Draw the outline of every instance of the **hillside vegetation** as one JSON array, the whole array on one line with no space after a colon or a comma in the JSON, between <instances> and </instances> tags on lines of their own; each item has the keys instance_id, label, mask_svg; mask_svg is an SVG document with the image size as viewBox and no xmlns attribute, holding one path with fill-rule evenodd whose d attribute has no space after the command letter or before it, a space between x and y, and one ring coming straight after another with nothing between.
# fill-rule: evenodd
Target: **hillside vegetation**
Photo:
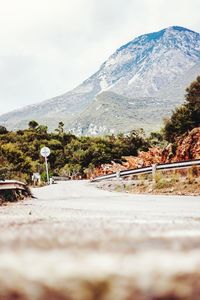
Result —
<instances>
[{"instance_id":1,"label":"hillside vegetation","mask_svg":"<svg viewBox=\"0 0 200 300\"><path fill-rule=\"evenodd\" d=\"M49 166L51 175L72 176L78 175L82 177L99 165L114 160L120 160L123 155L137 155L139 149L147 150L149 145L144 136L143 131L133 131L127 135L122 134L115 136L114 135L102 137L78 137L70 133L66 133L62 130L64 125L61 121L54 133L47 133L47 126L39 125L34 121L30 121L28 130L8 131L4 127L0 127L0 175L1 179L7 178L20 179L29 182L33 172L38 172L42 174L43 180L45 175L44 170L44 159L40 154L40 149L44 146L51 148L51 154L48 159Z\"/></svg>"}]
</instances>

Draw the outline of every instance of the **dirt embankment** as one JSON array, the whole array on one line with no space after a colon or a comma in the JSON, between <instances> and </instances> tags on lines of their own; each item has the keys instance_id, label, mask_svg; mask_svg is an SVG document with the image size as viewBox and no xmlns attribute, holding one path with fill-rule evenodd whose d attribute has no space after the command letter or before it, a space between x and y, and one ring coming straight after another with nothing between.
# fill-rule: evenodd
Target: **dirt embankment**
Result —
<instances>
[{"instance_id":1,"label":"dirt embankment","mask_svg":"<svg viewBox=\"0 0 200 300\"><path fill-rule=\"evenodd\" d=\"M104 181L97 183L97 187L101 189L106 190L120 192L124 192L136 194L154 194L177 195L200 196L200 180L196 178L196 179L192 180L185 178L179 180L172 176L171 179L168 175L168 177L160 177L157 182L153 182L147 179L141 180L110 180Z\"/></svg>"}]
</instances>

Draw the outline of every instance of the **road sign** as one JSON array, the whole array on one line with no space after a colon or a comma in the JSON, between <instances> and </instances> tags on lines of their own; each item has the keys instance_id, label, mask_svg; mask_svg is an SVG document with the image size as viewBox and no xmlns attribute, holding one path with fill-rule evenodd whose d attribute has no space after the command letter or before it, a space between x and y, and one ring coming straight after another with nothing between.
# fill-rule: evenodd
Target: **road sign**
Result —
<instances>
[{"instance_id":1,"label":"road sign","mask_svg":"<svg viewBox=\"0 0 200 300\"><path fill-rule=\"evenodd\" d=\"M44 157L48 157L49 156L51 152L49 148L48 147L44 147L40 150L40 154Z\"/></svg>"},{"instance_id":2,"label":"road sign","mask_svg":"<svg viewBox=\"0 0 200 300\"><path fill-rule=\"evenodd\" d=\"M49 176L48 167L47 158L50 154L51 152L49 148L47 147L43 147L40 151L40 153L45 159L46 172L47 176L47 182L49 185L50 180L49 182Z\"/></svg>"}]
</instances>

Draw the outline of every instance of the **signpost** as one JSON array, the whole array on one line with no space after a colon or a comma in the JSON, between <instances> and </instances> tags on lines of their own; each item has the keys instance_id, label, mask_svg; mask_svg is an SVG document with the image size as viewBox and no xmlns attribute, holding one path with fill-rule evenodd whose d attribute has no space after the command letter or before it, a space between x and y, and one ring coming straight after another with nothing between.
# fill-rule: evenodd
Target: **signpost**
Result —
<instances>
[{"instance_id":1,"label":"signpost","mask_svg":"<svg viewBox=\"0 0 200 300\"><path fill-rule=\"evenodd\" d=\"M49 185L49 176L48 167L47 158L50 154L51 152L49 148L47 147L43 147L40 151L40 153L45 159L46 172L47 176L47 182Z\"/></svg>"}]
</instances>

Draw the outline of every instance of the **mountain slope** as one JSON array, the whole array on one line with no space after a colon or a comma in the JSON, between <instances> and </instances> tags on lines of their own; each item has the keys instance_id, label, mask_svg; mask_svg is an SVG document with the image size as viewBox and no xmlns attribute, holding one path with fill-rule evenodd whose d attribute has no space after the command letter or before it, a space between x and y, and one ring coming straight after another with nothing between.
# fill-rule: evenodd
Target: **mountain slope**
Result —
<instances>
[{"instance_id":1,"label":"mountain slope","mask_svg":"<svg viewBox=\"0 0 200 300\"><path fill-rule=\"evenodd\" d=\"M91 133L90 126L96 127L93 133L106 133L113 130L118 131L126 131L127 127L126 124L129 120L129 115L131 114L132 125L149 129L160 126L162 118L170 114L171 109L183 101L186 86L200 74L200 34L181 27L173 26L155 33L146 34L139 37L118 49L114 54L112 54L96 73L73 90L65 94L32 106L31 106L0 116L0 123L12 128L17 128L24 127L27 122L31 119L35 119L38 121L49 125L52 130L60 120L64 121L66 129L72 129L76 132ZM96 111L96 102L100 101L98 96L103 93L101 99L107 97L108 110L106 121L102 115L101 110ZM137 115L127 102L130 100L138 104ZM123 118L117 119L118 112L119 110L124 112ZM144 102L140 99L145 99L148 110L147 115L144 108ZM159 115L155 117L154 109L158 110ZM106 126L106 131L101 129ZM105 91L110 93L105 94Z\"/></svg>"},{"instance_id":2,"label":"mountain slope","mask_svg":"<svg viewBox=\"0 0 200 300\"><path fill-rule=\"evenodd\" d=\"M120 95L110 91L104 91L96 96L95 100L77 117L75 121L69 122L70 130L75 133L81 135L90 134L88 135L107 134L122 132L128 132L135 128L142 128L149 132L149 128L154 130L159 129L161 119L160 116L164 111L169 114L174 107L174 103L169 101L160 101L160 99L150 97L130 98Z\"/></svg>"}]
</instances>

